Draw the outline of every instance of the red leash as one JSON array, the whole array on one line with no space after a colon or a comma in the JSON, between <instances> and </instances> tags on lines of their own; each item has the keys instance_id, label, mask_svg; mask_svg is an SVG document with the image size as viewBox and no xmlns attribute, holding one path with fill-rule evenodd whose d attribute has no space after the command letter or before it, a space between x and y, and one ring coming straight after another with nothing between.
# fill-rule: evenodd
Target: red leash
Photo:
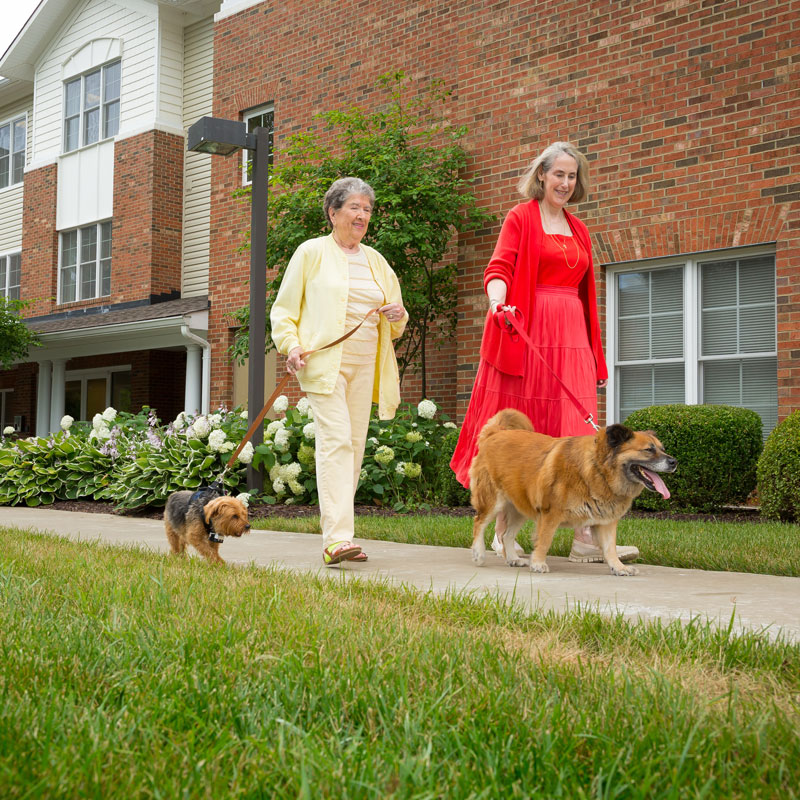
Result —
<instances>
[{"instance_id":1,"label":"red leash","mask_svg":"<svg viewBox=\"0 0 800 800\"><path fill-rule=\"evenodd\" d=\"M593 415L587 410L546 362L512 311L503 310L503 315L505 320L505 324L514 329L537 356L551 374L561 386L564 392L582 416L584 422L592 426L596 431L600 429L598 425L594 422Z\"/></svg>"},{"instance_id":2,"label":"red leash","mask_svg":"<svg viewBox=\"0 0 800 800\"><path fill-rule=\"evenodd\" d=\"M283 390L292 376L288 371L281 380L259 414L251 425L238 446L234 451L227 463L223 474L233 465L246 443L250 440L267 413ZM359 324L337 339L321 347L301 353L299 358L303 359L313 354L332 347L342 342L354 334L372 314L380 313L378 308L369 311L364 317Z\"/></svg>"}]
</instances>

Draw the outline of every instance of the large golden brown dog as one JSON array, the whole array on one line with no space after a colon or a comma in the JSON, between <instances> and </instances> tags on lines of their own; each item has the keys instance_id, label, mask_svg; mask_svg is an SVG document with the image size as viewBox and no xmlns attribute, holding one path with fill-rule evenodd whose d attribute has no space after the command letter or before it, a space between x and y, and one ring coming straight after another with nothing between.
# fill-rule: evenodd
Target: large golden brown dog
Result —
<instances>
[{"instance_id":1,"label":"large golden brown dog","mask_svg":"<svg viewBox=\"0 0 800 800\"><path fill-rule=\"evenodd\" d=\"M635 432L622 425L614 424L594 435L556 438L536 433L526 415L513 409L505 409L487 421L478 438L478 452L470 468L471 502L476 511L473 532L472 558L479 565L483 565L485 556L484 528L503 510L509 523L503 538L504 553L509 566L524 566L526 562L515 555L516 535L528 517L536 522L536 544L530 559L530 570L537 572L549 572L545 559L558 526L575 527L589 525L614 575L632 575L638 573L635 567L623 565L616 555L616 530L618 521L645 487L669 498L669 493L658 472L674 472L678 462L667 454L653 432Z\"/></svg>"}]
</instances>

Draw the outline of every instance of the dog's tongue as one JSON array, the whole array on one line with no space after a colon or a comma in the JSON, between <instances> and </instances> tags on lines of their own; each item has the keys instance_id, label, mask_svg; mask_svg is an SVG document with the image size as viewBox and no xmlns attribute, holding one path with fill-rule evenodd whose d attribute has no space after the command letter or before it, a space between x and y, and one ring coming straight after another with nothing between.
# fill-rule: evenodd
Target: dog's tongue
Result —
<instances>
[{"instance_id":1,"label":"dog's tongue","mask_svg":"<svg viewBox=\"0 0 800 800\"><path fill-rule=\"evenodd\" d=\"M668 499L670 497L670 493L664 482L658 474L649 470L642 468L642 470L649 478L653 483L656 491L660 493L664 499Z\"/></svg>"}]
</instances>

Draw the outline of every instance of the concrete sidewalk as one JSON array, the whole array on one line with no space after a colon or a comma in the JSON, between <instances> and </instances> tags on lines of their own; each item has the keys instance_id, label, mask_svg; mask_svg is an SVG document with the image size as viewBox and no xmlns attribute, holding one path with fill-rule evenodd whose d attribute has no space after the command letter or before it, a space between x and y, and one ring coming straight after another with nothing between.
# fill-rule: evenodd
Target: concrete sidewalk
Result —
<instances>
[{"instance_id":1,"label":"concrete sidewalk","mask_svg":"<svg viewBox=\"0 0 800 800\"><path fill-rule=\"evenodd\" d=\"M727 627L735 610L735 629L761 631L774 638L779 632L792 641L800 641L800 578L793 578L660 567L638 564L639 575L632 577L613 577L605 564L573 564L562 558L549 556L550 574L532 574L526 569L509 568L489 550L484 568L474 566L468 549L401 544L378 541L357 540L369 555L368 563L326 568L321 563L321 538L317 535L254 530L249 536L224 541L219 552L231 564L275 565L283 568L317 573L326 577L356 576L381 579L437 593L452 591L503 597L531 608L563 610L581 607L648 620L688 620L697 616ZM96 541L163 552L169 552L162 521L99 514L61 511L44 508L0 507L0 525L48 532L78 541Z\"/></svg>"}]
</instances>

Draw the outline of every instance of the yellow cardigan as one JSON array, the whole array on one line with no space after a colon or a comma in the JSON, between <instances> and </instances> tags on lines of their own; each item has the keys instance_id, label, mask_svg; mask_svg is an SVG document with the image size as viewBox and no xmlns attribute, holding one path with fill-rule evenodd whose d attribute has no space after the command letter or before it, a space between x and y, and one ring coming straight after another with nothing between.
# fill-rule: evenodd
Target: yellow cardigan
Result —
<instances>
[{"instance_id":1,"label":"yellow cardigan","mask_svg":"<svg viewBox=\"0 0 800 800\"><path fill-rule=\"evenodd\" d=\"M310 351L344 335L349 286L349 269L347 257L329 235L305 241L297 249L290 260L271 310L270 316L273 341L279 353L286 355L297 346ZM401 321L390 323L381 313L378 326L378 344L373 395L381 419L392 419L400 400L399 375L392 340L398 338L404 331L408 318L407 312ZM342 343L327 350L309 356L305 367L296 374L303 391L324 394L332 394L341 365ZM374 278L384 295L385 303L402 303L401 290L395 273L380 252L361 244Z\"/></svg>"}]
</instances>

